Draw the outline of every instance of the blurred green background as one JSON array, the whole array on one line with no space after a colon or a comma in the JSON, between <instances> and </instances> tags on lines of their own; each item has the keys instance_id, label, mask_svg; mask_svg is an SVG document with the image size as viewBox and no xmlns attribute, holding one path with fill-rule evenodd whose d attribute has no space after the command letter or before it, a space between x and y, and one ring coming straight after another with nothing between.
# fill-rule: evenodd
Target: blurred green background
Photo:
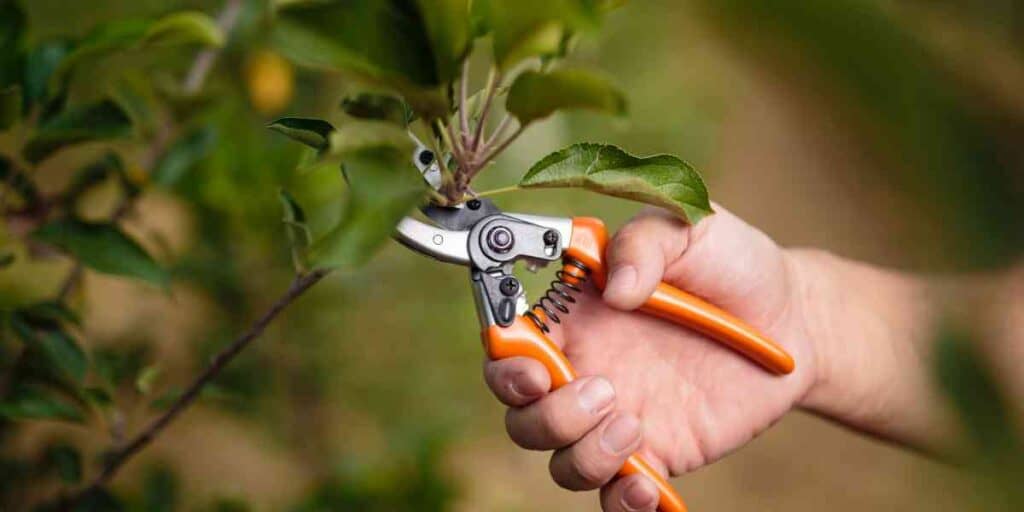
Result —
<instances>
[{"instance_id":1,"label":"blurred green background","mask_svg":"<svg viewBox=\"0 0 1024 512\"><path fill-rule=\"evenodd\" d=\"M712 198L786 245L817 247L874 263L928 271L1008 265L1024 246L1024 15L1018 2L902 1L640 0L611 13L601 33L584 38L574 58L608 72L629 96L630 114L625 120L586 114L559 115L530 129L478 182L477 190L513 184L532 163L554 149L582 140L616 143L636 154L667 152L686 158L705 174ZM367 267L332 276L300 300L216 381L215 389L124 470L111 489L146 510L591 510L597 497L562 491L549 481L545 454L518 451L503 435L503 410L483 386L477 326L464 270L428 261L391 243ZM339 195L344 187L335 170L295 172L301 148L264 128L278 115L335 118L347 77L293 68L274 53L261 2L250 1L205 90L206 112L193 122L217 134L211 153L172 186L146 189L126 228L176 273L170 292L89 271L72 301L82 312L81 339L93 358L136 353L137 366L160 364L155 394L179 388L280 293L293 275L276 195L284 186L306 201ZM675 481L693 510L954 510L964 508L975 487L952 469L796 412L731 458ZM102 20L156 15L186 7L216 13L220 2L135 0L85 1L27 1L32 40L80 35ZM118 79L181 77L192 59L189 52L108 57L73 84L79 98L98 94ZM534 191L499 197L506 209L560 215L599 215L616 227L639 209L635 204L580 192ZM109 440L109 426L38 423L4 430L0 449L10 460L36 456L55 440L75 441L92 461ZM10 305L50 296L71 265L58 257L0 269L0 302ZM86 149L49 160L36 177L44 191L63 188L72 171L101 152ZM0 508L16 510L55 487L21 485L11 469ZM120 424L131 433L154 413L131 389L122 391ZM527 276L528 290L543 291L549 275ZM91 200L101 212L109 200L99 190ZM15 143L5 134L0 151Z\"/></svg>"}]
</instances>

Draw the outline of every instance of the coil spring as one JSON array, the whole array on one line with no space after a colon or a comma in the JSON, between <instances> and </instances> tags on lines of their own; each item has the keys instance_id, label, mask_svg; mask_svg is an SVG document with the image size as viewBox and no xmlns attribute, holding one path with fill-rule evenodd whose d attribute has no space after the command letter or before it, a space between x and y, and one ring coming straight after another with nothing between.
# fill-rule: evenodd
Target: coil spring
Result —
<instances>
[{"instance_id":1,"label":"coil spring","mask_svg":"<svg viewBox=\"0 0 1024 512\"><path fill-rule=\"evenodd\" d=\"M571 258L565 258L563 269L556 272L556 280L552 281L549 288L525 315L544 333L551 332L546 320L556 323L561 323L560 314L565 315L570 313L569 305L577 302L573 294L582 292L580 285L588 280L591 269L579 261Z\"/></svg>"}]
</instances>

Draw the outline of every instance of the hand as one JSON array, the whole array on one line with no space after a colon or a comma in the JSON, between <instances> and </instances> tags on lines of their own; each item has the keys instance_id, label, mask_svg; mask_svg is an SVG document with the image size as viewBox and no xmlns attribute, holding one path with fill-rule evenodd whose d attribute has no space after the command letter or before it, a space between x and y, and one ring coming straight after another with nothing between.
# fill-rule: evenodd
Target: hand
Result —
<instances>
[{"instance_id":1,"label":"hand","mask_svg":"<svg viewBox=\"0 0 1024 512\"><path fill-rule=\"evenodd\" d=\"M564 323L551 334L580 374L579 380L550 393L550 377L539 362L521 357L485 363L485 379L500 401L509 406L505 422L510 438L525 449L555 450L550 463L552 478L561 486L571 490L601 489L601 503L605 512L655 510L658 496L654 483L641 475L612 480L627 457L637 451L662 474L680 475L714 461L750 441L798 403L814 381L816 358L805 327L800 270L792 257L763 234L719 207L716 213L692 228L663 212L648 209L618 232L608 247L609 281L602 300L593 289L581 294ZM785 377L774 376L726 347L676 325L631 310L643 303L661 280L702 297L736 315L784 346L798 362L795 372Z\"/></svg>"}]
</instances>

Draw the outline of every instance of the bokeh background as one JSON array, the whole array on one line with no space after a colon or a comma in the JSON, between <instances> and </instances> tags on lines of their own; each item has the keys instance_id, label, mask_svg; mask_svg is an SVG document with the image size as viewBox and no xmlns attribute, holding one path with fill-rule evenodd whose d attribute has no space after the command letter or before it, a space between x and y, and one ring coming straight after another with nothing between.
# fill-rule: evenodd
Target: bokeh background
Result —
<instances>
[{"instance_id":1,"label":"bokeh background","mask_svg":"<svg viewBox=\"0 0 1024 512\"><path fill-rule=\"evenodd\" d=\"M554 149L582 140L616 143L636 154L672 152L695 164L707 180L712 198L788 246L812 246L873 263L928 273L1006 266L1024 244L1024 9L1016 2L838 0L834 1L641 0L611 13L602 32L584 38L574 59L605 70L627 92L631 114L624 120L585 114L557 115L531 129L478 182L478 190L512 184L533 162ZM470 511L593 510L597 496L560 491L548 478L546 454L519 451L503 436L503 408L488 394L480 375L482 353L464 270L427 261L391 243L360 271L333 275L300 300L216 382L215 389L124 470L112 488L121 495L163 495L164 510L439 510ZM264 127L278 115L337 117L337 103L348 86L346 77L298 69L277 57L254 0L209 80L209 111L200 122L216 130L214 150L172 187L148 189L125 225L176 274L170 292L89 271L72 300L83 313L82 342L92 354L128 354L161 368L158 391L177 389L286 287L292 272L277 196L282 186L304 199L342 194L343 185L333 170L318 177L296 172L300 148ZM693 510L959 510L975 490L971 481L947 467L797 411L729 459L674 481ZM100 21L190 7L216 13L220 2L136 0L82 1L34 0L25 3L34 40L81 34ZM599 215L616 227L637 211L638 205L579 192L533 191L499 197L507 209L559 215ZM71 263L52 258L0 269L0 294L5 305L51 295ZM10 456L35 453L54 439L70 439L99 451L109 440L103 427L38 422L5 436L0 451ZM153 72L153 58L128 54L107 59L75 84L83 97L103 89L112 77ZM50 160L38 176L43 189L58 190L89 155L76 154ZM147 400L126 392L122 422L130 433L154 413ZM190 58L170 51L158 68L180 76ZM528 289L542 291L549 276L527 277ZM92 200L100 212L108 200L100 190Z\"/></svg>"}]
</instances>

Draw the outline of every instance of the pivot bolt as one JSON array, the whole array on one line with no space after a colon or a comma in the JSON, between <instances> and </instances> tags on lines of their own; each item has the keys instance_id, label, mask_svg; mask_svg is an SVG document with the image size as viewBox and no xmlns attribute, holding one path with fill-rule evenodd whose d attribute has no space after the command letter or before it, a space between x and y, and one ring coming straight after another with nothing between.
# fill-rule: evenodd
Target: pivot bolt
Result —
<instances>
[{"instance_id":1,"label":"pivot bolt","mask_svg":"<svg viewBox=\"0 0 1024 512\"><path fill-rule=\"evenodd\" d=\"M554 230L549 230L544 233L543 237L543 241L546 245L553 246L557 244L559 240L559 233Z\"/></svg>"},{"instance_id":2,"label":"pivot bolt","mask_svg":"<svg viewBox=\"0 0 1024 512\"><path fill-rule=\"evenodd\" d=\"M489 247L493 250L499 253L505 253L509 251L514 244L514 237L512 232L507 227L499 226L490 230L487 236L487 242Z\"/></svg>"},{"instance_id":3,"label":"pivot bolt","mask_svg":"<svg viewBox=\"0 0 1024 512\"><path fill-rule=\"evenodd\" d=\"M500 282L499 287L502 294L510 297L515 295L519 292L520 288L520 283L516 278L512 277L506 277Z\"/></svg>"},{"instance_id":4,"label":"pivot bolt","mask_svg":"<svg viewBox=\"0 0 1024 512\"><path fill-rule=\"evenodd\" d=\"M478 210L481 206L482 204L480 200L476 199L471 199L466 203L467 207L471 210Z\"/></svg>"},{"instance_id":5,"label":"pivot bolt","mask_svg":"<svg viewBox=\"0 0 1024 512\"><path fill-rule=\"evenodd\" d=\"M434 153L429 150L422 150L418 155L418 159L421 165L427 166L434 162Z\"/></svg>"}]
</instances>

